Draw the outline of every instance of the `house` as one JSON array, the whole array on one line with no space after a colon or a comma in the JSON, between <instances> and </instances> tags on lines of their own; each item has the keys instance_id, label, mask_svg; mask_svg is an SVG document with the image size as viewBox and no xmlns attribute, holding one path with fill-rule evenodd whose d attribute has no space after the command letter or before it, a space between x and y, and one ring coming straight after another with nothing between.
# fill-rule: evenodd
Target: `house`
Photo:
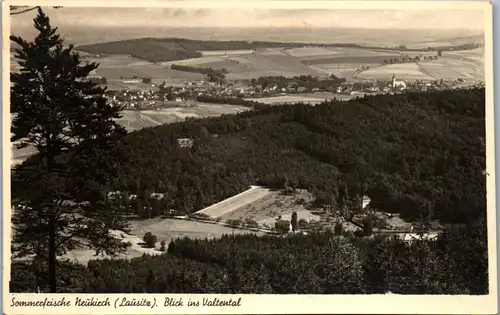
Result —
<instances>
[{"instance_id":1,"label":"house","mask_svg":"<svg viewBox=\"0 0 500 315\"><path fill-rule=\"evenodd\" d=\"M416 240L430 240L434 241L437 240L439 234L436 232L429 232L425 233L408 233L399 235L397 236L405 242L410 243Z\"/></svg>"}]
</instances>

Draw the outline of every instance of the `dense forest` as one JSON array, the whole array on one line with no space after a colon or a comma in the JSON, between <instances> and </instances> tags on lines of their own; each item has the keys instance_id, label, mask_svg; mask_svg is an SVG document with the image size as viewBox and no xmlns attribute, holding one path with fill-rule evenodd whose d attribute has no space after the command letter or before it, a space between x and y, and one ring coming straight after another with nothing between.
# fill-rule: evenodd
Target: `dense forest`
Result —
<instances>
[{"instance_id":1,"label":"dense forest","mask_svg":"<svg viewBox=\"0 0 500 315\"><path fill-rule=\"evenodd\" d=\"M415 241L410 244L388 237L376 237L372 239L360 239L353 237L336 237L328 233L308 235L296 235L288 237L243 235L237 236L229 235L213 240L178 239L171 242L166 253L156 257L146 256L130 260L93 260L86 266L65 262L60 263L58 279L59 286L64 292L107 293L206 293L309 294L377 294L390 292L401 294L488 294L488 268L486 234L484 229L472 226L450 229L436 241ZM47 276L41 264L13 263L10 286L11 292L36 292L37 288L43 291Z\"/></svg>"},{"instance_id":2,"label":"dense forest","mask_svg":"<svg viewBox=\"0 0 500 315\"><path fill-rule=\"evenodd\" d=\"M466 223L485 219L486 207L485 165L484 88L472 90L369 96L345 102L331 101L316 106L300 105L267 106L259 110L148 128L126 135L124 144L133 166L121 175L112 188L141 196L148 192L165 193L164 207L190 213L246 190L251 185L256 184L279 188L286 186L307 189L319 198L336 201L345 193L353 200L367 194L376 208L401 215L407 219L422 221L436 219L446 223ZM177 138L193 138L193 148L179 148Z\"/></svg>"},{"instance_id":3,"label":"dense forest","mask_svg":"<svg viewBox=\"0 0 500 315\"><path fill-rule=\"evenodd\" d=\"M239 106L250 107L254 109L261 109L266 108L270 105L256 101L251 100L247 100L241 97L224 97L208 95L202 95L196 97L196 101L204 103L221 104L237 105Z\"/></svg>"},{"instance_id":4,"label":"dense forest","mask_svg":"<svg viewBox=\"0 0 500 315\"><path fill-rule=\"evenodd\" d=\"M287 186L307 189L326 202L334 202L346 194L353 200L364 194L370 197L374 207L417 221L437 219L448 226L436 242L425 240L406 243L390 237L359 238L349 234L340 237L325 233L287 237L273 236L226 236L216 240L175 240L170 243L165 255L110 262L106 260L91 261L87 267L61 262L59 275L60 287L75 292L304 293L379 293L388 292L410 294L484 294L488 292L488 270L486 228L485 149L485 101L484 88L455 91L368 96L345 102L330 101L316 106L299 105L266 106L258 110L155 127L129 133L122 144L130 159L130 165L110 188L146 196L151 192L162 192L166 196L157 207L177 209L189 213L241 192L253 183L278 188ZM18 292L35 291L37 284L46 283L41 264L13 263L11 290ZM194 147L178 148L177 139L187 137L194 139ZM20 168L37 162L36 156L27 160ZM151 202L146 198L139 198L137 202ZM139 204L134 209L149 209Z\"/></svg>"}]
</instances>

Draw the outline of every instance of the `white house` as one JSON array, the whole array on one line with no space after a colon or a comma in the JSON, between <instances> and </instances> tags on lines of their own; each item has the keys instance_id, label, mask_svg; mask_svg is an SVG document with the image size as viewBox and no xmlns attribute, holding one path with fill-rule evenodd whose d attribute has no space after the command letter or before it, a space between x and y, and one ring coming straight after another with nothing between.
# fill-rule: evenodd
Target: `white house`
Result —
<instances>
[{"instance_id":1,"label":"white house","mask_svg":"<svg viewBox=\"0 0 500 315\"><path fill-rule=\"evenodd\" d=\"M437 240L439 234L430 232L430 233L419 234L415 233L408 233L401 236L400 236L404 242L406 242L410 243L415 240L429 240L433 241Z\"/></svg>"},{"instance_id":2,"label":"white house","mask_svg":"<svg viewBox=\"0 0 500 315\"><path fill-rule=\"evenodd\" d=\"M363 209L370 204L371 200L368 196L364 195L366 196L363 196L362 203L362 207Z\"/></svg>"}]
</instances>

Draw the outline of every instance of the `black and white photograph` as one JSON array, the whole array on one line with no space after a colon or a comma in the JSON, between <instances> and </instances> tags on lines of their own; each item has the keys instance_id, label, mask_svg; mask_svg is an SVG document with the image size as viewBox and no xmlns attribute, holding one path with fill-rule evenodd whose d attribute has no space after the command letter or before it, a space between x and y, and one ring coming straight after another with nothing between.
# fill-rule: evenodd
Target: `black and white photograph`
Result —
<instances>
[{"instance_id":1,"label":"black and white photograph","mask_svg":"<svg viewBox=\"0 0 500 315\"><path fill-rule=\"evenodd\" d=\"M496 239L491 4L487 2L459 2L359 1L323 8L283 1L158 2L154 5L112 6L96 1L74 4L53 1L27 4L5 1L3 7L9 26L3 30L5 86L4 109L4 199L4 226L9 231L4 262L10 270L5 276L10 294L120 294L140 297L149 294L205 294L199 306L236 306L244 300L228 296L266 295L461 296L490 297L492 310L496 311ZM8 300L13 308L24 305Z\"/></svg>"}]
</instances>

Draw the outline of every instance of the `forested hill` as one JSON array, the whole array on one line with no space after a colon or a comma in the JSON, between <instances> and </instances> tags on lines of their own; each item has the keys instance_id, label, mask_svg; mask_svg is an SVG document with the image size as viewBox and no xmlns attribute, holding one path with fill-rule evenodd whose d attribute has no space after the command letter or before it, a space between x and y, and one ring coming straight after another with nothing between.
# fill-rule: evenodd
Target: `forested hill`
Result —
<instances>
[{"instance_id":1,"label":"forested hill","mask_svg":"<svg viewBox=\"0 0 500 315\"><path fill-rule=\"evenodd\" d=\"M346 102L328 102L317 106L301 105L274 106L262 110L215 118L210 118L150 128L128 134L125 141L134 166L119 178L115 188L142 195L146 191L165 192L172 208L192 212L245 190L251 183L277 187L291 186L309 189L319 198L329 203L338 200L341 193L347 192L352 201L365 194L371 197L373 205L383 210L401 213L403 217L418 220L434 218L451 223L465 223L483 217L486 212L485 163L485 103L484 88L460 91L370 96ZM178 149L176 138L194 138L194 146L190 149Z\"/></svg>"}]
</instances>

